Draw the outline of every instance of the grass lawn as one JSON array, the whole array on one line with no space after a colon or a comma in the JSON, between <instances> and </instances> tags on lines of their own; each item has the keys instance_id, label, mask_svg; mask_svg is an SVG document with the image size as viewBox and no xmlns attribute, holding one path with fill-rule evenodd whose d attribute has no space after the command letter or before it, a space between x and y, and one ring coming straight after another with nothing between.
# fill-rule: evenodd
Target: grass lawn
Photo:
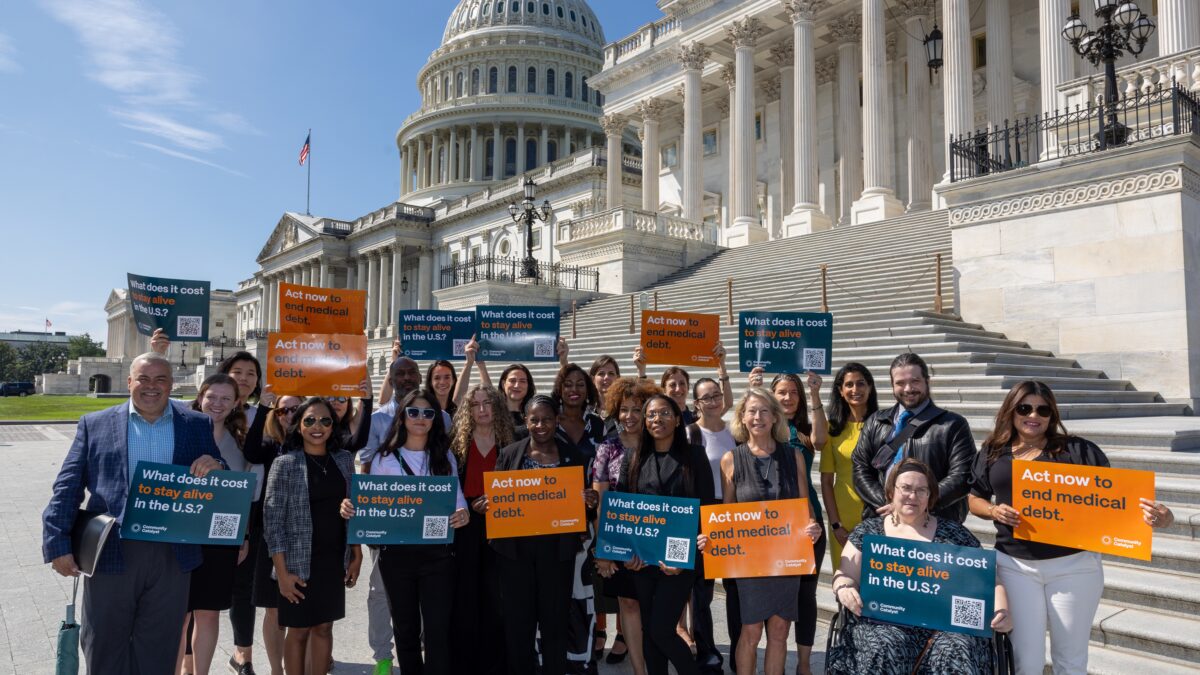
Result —
<instances>
[{"instance_id":1,"label":"grass lawn","mask_svg":"<svg viewBox=\"0 0 1200 675\"><path fill-rule=\"evenodd\" d=\"M84 414L116 405L124 400L117 398L90 398L86 396L56 396L35 395L24 397L0 397L0 420L26 420L30 421L47 420L75 420Z\"/></svg>"}]
</instances>

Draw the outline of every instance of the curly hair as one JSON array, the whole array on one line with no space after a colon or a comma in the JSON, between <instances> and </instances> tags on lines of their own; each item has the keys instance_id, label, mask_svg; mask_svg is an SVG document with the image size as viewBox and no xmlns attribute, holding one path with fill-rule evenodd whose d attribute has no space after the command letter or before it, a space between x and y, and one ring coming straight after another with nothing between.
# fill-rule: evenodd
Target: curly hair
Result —
<instances>
[{"instance_id":1,"label":"curly hair","mask_svg":"<svg viewBox=\"0 0 1200 675\"><path fill-rule=\"evenodd\" d=\"M472 413L476 393L483 392L491 405L493 417L492 423L497 449L503 448L513 443L514 431L512 420L502 395L492 387L476 384L467 391L463 403L452 417L451 448L460 468L465 467L466 457L472 442L476 426Z\"/></svg>"},{"instance_id":2,"label":"curly hair","mask_svg":"<svg viewBox=\"0 0 1200 675\"><path fill-rule=\"evenodd\" d=\"M630 377L622 377L615 380L604 393L603 399L605 403L605 417L614 420L618 419L619 411L623 402L630 399L637 400L643 403L653 396L662 393L660 388L649 381Z\"/></svg>"},{"instance_id":3,"label":"curly hair","mask_svg":"<svg viewBox=\"0 0 1200 675\"><path fill-rule=\"evenodd\" d=\"M752 387L746 390L745 394L735 407L731 424L731 432L734 439L741 444L749 441L750 435L742 420L747 406L751 398L757 398L767 403L776 419L775 423L772 428L772 438L779 443L787 443L790 439L790 431L788 427L788 421L778 400L773 393L760 387Z\"/></svg>"}]
</instances>

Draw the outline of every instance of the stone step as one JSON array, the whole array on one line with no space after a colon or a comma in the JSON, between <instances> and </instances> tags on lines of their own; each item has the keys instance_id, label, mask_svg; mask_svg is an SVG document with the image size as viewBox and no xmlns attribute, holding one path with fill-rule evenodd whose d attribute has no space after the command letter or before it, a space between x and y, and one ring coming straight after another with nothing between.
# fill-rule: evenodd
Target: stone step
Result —
<instances>
[{"instance_id":1,"label":"stone step","mask_svg":"<svg viewBox=\"0 0 1200 675\"><path fill-rule=\"evenodd\" d=\"M1114 467L1161 471L1183 476L1200 477L1200 452L1177 452L1169 453L1147 450L1143 448L1129 448L1105 447L1105 452Z\"/></svg>"}]
</instances>

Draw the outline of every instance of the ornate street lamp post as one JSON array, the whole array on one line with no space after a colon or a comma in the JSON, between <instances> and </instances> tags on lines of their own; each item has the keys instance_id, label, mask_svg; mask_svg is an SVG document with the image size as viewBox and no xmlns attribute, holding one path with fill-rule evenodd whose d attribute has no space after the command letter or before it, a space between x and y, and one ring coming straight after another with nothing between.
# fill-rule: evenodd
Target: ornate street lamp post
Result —
<instances>
[{"instance_id":1,"label":"ornate street lamp post","mask_svg":"<svg viewBox=\"0 0 1200 675\"><path fill-rule=\"evenodd\" d=\"M535 279L539 277L537 262L533 255L533 225L536 220L545 223L549 221L551 214L551 206L548 200L544 200L539 210L534 204L536 184L531 178L526 177L523 184L524 198L520 207L515 203L510 203L508 210L514 223L524 223L526 231L526 255L523 262L522 277Z\"/></svg>"},{"instance_id":2,"label":"ornate street lamp post","mask_svg":"<svg viewBox=\"0 0 1200 675\"><path fill-rule=\"evenodd\" d=\"M1127 52L1135 56L1141 53L1155 28L1154 20L1142 12L1135 2L1118 0L1094 0L1095 14L1103 23L1094 30L1090 30L1077 14L1070 16L1062 30L1062 37L1069 42L1076 53L1098 67L1103 62L1105 70L1104 91L1104 105L1099 107L1098 117L1101 130L1096 137L1102 149L1123 144L1128 139L1129 129L1118 121L1117 114L1118 97L1115 70L1115 62ZM1108 119L1104 119L1106 108Z\"/></svg>"},{"instance_id":3,"label":"ornate street lamp post","mask_svg":"<svg viewBox=\"0 0 1200 675\"><path fill-rule=\"evenodd\" d=\"M935 22L933 28L923 41L927 54L927 66L930 71L931 83L933 75L937 73L944 64L943 55L943 47L944 45L943 34Z\"/></svg>"},{"instance_id":4,"label":"ornate street lamp post","mask_svg":"<svg viewBox=\"0 0 1200 675\"><path fill-rule=\"evenodd\" d=\"M227 337L225 332L223 331L218 341L220 348L220 357L219 361L224 362L224 348L228 341Z\"/></svg>"}]
</instances>

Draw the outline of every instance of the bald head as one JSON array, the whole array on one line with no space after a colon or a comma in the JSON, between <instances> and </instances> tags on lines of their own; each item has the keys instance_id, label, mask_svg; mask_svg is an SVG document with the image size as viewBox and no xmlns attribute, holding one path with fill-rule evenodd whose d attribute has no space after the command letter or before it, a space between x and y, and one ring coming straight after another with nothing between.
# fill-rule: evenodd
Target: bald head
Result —
<instances>
[{"instance_id":1,"label":"bald head","mask_svg":"<svg viewBox=\"0 0 1200 675\"><path fill-rule=\"evenodd\" d=\"M401 356L394 361L389 370L389 381L392 386L395 400L398 401L420 386L421 380L420 372L417 363L409 357Z\"/></svg>"},{"instance_id":2,"label":"bald head","mask_svg":"<svg viewBox=\"0 0 1200 675\"><path fill-rule=\"evenodd\" d=\"M171 363L164 357L156 353L145 353L135 358L131 364L129 377L127 381L132 405L142 417L149 421L153 421L159 417L166 408L173 383Z\"/></svg>"}]
</instances>

